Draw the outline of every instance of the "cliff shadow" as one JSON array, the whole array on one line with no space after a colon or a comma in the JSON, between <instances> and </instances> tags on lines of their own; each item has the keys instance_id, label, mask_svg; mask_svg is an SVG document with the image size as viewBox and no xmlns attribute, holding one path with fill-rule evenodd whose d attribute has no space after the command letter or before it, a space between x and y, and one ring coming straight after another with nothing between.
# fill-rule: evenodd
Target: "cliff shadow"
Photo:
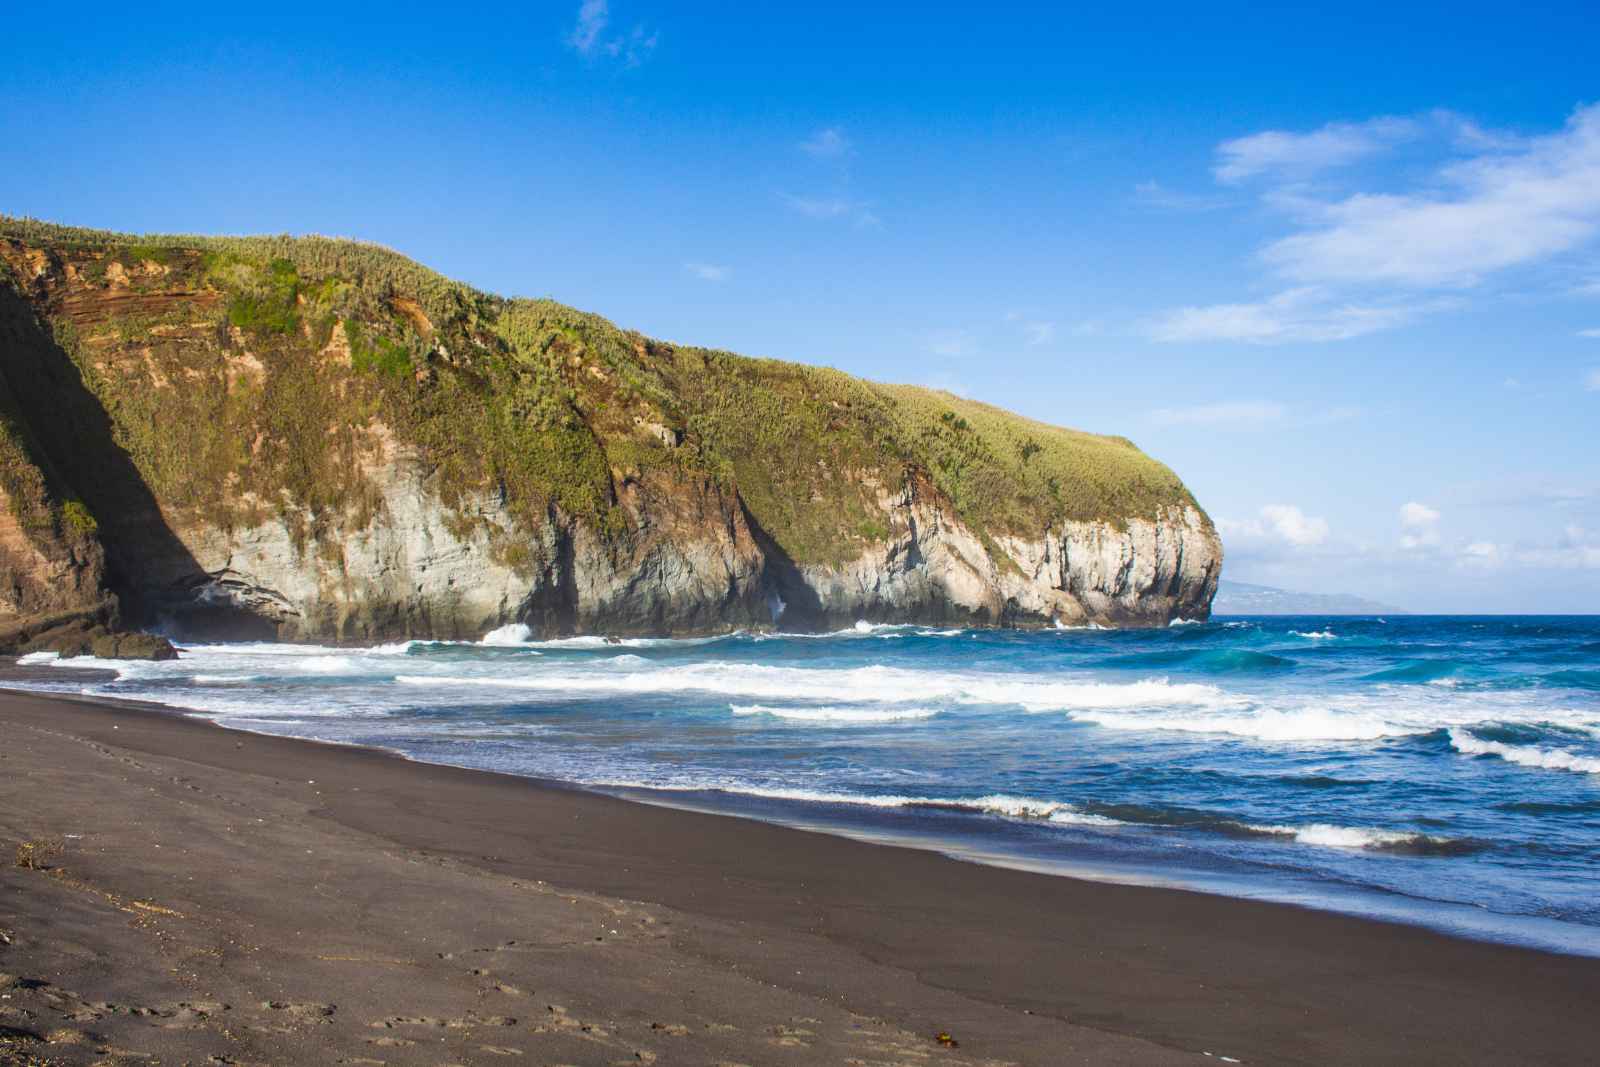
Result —
<instances>
[{"instance_id":1,"label":"cliff shadow","mask_svg":"<svg viewBox=\"0 0 1600 1067\"><path fill-rule=\"evenodd\" d=\"M81 500L95 520L106 559L105 586L120 599L126 623L137 627L169 622L181 631L238 639L270 639L276 635L274 623L222 603L205 604L197 595L212 579L167 522L157 499L130 456L117 442L111 417L85 381L79 367L29 300L9 286L0 285L0 364L31 438L39 448L56 496Z\"/></svg>"},{"instance_id":2,"label":"cliff shadow","mask_svg":"<svg viewBox=\"0 0 1600 1067\"><path fill-rule=\"evenodd\" d=\"M816 590L807 582L801 569L791 556L763 527L740 496L738 503L746 525L763 558L760 590L770 609L773 627L801 632L815 631L824 628L828 621L828 614Z\"/></svg>"}]
</instances>

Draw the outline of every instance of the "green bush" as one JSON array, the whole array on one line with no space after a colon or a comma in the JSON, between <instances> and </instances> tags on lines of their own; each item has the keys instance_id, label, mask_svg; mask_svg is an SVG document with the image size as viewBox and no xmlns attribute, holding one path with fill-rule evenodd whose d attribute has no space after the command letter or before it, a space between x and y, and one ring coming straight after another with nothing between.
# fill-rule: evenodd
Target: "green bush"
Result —
<instances>
[{"instance_id":1,"label":"green bush","mask_svg":"<svg viewBox=\"0 0 1600 1067\"><path fill-rule=\"evenodd\" d=\"M80 500L69 500L62 505L62 518L67 527L81 535L93 535L98 529L98 523L85 505Z\"/></svg>"}]
</instances>

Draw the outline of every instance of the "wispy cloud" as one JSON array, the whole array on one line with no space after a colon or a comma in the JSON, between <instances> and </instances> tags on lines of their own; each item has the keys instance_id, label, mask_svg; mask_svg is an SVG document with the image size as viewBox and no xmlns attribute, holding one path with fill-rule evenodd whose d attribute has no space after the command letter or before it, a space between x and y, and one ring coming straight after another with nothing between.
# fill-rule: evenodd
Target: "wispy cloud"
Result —
<instances>
[{"instance_id":1,"label":"wispy cloud","mask_svg":"<svg viewBox=\"0 0 1600 1067\"><path fill-rule=\"evenodd\" d=\"M1585 380L1585 388L1589 391L1600 391L1600 367L1589 372Z\"/></svg>"},{"instance_id":2,"label":"wispy cloud","mask_svg":"<svg viewBox=\"0 0 1600 1067\"><path fill-rule=\"evenodd\" d=\"M1494 151L1442 167L1420 191L1405 193L1359 193L1309 209L1306 229L1267 245L1262 258L1276 272L1299 281L1373 284L1387 282L1423 287L1476 285L1489 274L1572 250L1594 236L1600 226L1600 104L1579 109L1560 132L1526 141L1515 149Z\"/></svg>"},{"instance_id":3,"label":"wispy cloud","mask_svg":"<svg viewBox=\"0 0 1600 1067\"><path fill-rule=\"evenodd\" d=\"M1150 413L1151 420L1161 425L1193 425L1219 427L1223 426L1254 428L1282 422L1288 417L1288 409L1282 404L1267 402L1235 402L1177 408L1158 409Z\"/></svg>"},{"instance_id":4,"label":"wispy cloud","mask_svg":"<svg viewBox=\"0 0 1600 1067\"><path fill-rule=\"evenodd\" d=\"M639 65L656 47L659 35L641 23L622 33L608 34L611 22L608 0L583 0L579 7L574 27L567 39L568 45L581 55L592 58L604 57L619 60L630 67Z\"/></svg>"},{"instance_id":5,"label":"wispy cloud","mask_svg":"<svg viewBox=\"0 0 1600 1067\"><path fill-rule=\"evenodd\" d=\"M1363 409L1352 406L1338 406L1317 410L1294 409L1282 403L1266 401L1242 401L1157 409L1149 412L1147 417L1156 424L1167 426L1198 426L1222 429L1260 429L1276 425L1313 426L1343 422L1364 415Z\"/></svg>"},{"instance_id":6,"label":"wispy cloud","mask_svg":"<svg viewBox=\"0 0 1600 1067\"><path fill-rule=\"evenodd\" d=\"M800 150L816 158L838 158L848 155L852 149L853 145L838 126L821 128L800 144Z\"/></svg>"},{"instance_id":7,"label":"wispy cloud","mask_svg":"<svg viewBox=\"0 0 1600 1067\"><path fill-rule=\"evenodd\" d=\"M1167 313L1151 324L1148 331L1152 339L1163 342L1227 341L1263 344L1336 341L1357 337L1398 326L1434 307L1429 303L1381 303L1349 301L1324 288L1309 286L1285 290L1263 301L1183 307Z\"/></svg>"},{"instance_id":8,"label":"wispy cloud","mask_svg":"<svg viewBox=\"0 0 1600 1067\"><path fill-rule=\"evenodd\" d=\"M976 344L971 332L963 329L939 329L928 332L925 336L925 348L932 354L945 357L959 357L972 354L976 349Z\"/></svg>"},{"instance_id":9,"label":"wispy cloud","mask_svg":"<svg viewBox=\"0 0 1600 1067\"><path fill-rule=\"evenodd\" d=\"M1581 330L1577 332L1577 336L1584 338L1589 338L1600 339L1600 328L1590 328Z\"/></svg>"},{"instance_id":10,"label":"wispy cloud","mask_svg":"<svg viewBox=\"0 0 1600 1067\"><path fill-rule=\"evenodd\" d=\"M844 197L818 197L790 194L781 194L782 201L792 210L807 217L820 220L847 219L862 227L875 226L881 222L866 204Z\"/></svg>"},{"instance_id":11,"label":"wispy cloud","mask_svg":"<svg viewBox=\"0 0 1600 1067\"><path fill-rule=\"evenodd\" d=\"M586 55L592 54L599 45L601 36L610 20L607 0L584 0L579 9L575 26L568 39L569 44L577 51Z\"/></svg>"},{"instance_id":12,"label":"wispy cloud","mask_svg":"<svg viewBox=\"0 0 1600 1067\"><path fill-rule=\"evenodd\" d=\"M1214 210L1227 204L1226 198L1172 190L1153 180L1135 184L1133 196L1135 202L1148 207L1170 211L1191 211L1198 212Z\"/></svg>"},{"instance_id":13,"label":"wispy cloud","mask_svg":"<svg viewBox=\"0 0 1600 1067\"><path fill-rule=\"evenodd\" d=\"M1307 133L1272 130L1224 142L1217 149L1218 160L1212 171L1219 181L1230 184L1266 174L1303 178L1325 169L1349 164L1378 153L1395 144L1417 137L1421 128L1415 120L1392 117L1382 117L1359 123L1331 123Z\"/></svg>"},{"instance_id":14,"label":"wispy cloud","mask_svg":"<svg viewBox=\"0 0 1600 1067\"><path fill-rule=\"evenodd\" d=\"M1055 339L1057 332L1056 322L1030 318L1022 311L1010 311L1005 314L1004 321L1013 324L1022 332L1024 343L1031 348L1047 344Z\"/></svg>"},{"instance_id":15,"label":"wispy cloud","mask_svg":"<svg viewBox=\"0 0 1600 1067\"><path fill-rule=\"evenodd\" d=\"M1400 327L1427 315L1466 305L1466 292L1506 273L1554 264L1600 238L1600 104L1578 107L1558 131L1526 138L1491 131L1450 112L1329 124L1308 132L1271 130L1219 144L1213 174L1223 185L1253 187L1267 207L1285 217L1288 232L1266 243L1257 258L1282 288L1265 299L1176 308L1156 319L1149 333L1159 341L1332 342ZM1355 172L1374 187L1352 187L1343 169L1405 146L1433 161L1430 165L1387 166L1378 178L1368 168Z\"/></svg>"},{"instance_id":16,"label":"wispy cloud","mask_svg":"<svg viewBox=\"0 0 1600 1067\"><path fill-rule=\"evenodd\" d=\"M705 281L714 282L723 282L730 276L730 270L726 267L704 262L690 261L684 263L684 270L692 276Z\"/></svg>"},{"instance_id":17,"label":"wispy cloud","mask_svg":"<svg viewBox=\"0 0 1600 1067\"><path fill-rule=\"evenodd\" d=\"M1051 322L1037 321L1023 324L1026 344L1030 346L1039 346L1047 344L1054 339L1056 332L1055 324Z\"/></svg>"},{"instance_id":18,"label":"wispy cloud","mask_svg":"<svg viewBox=\"0 0 1600 1067\"><path fill-rule=\"evenodd\" d=\"M1454 560L1459 565L1477 569L1493 569L1508 567L1572 571L1600 569L1600 535L1577 525L1568 525L1555 538L1538 542L1503 543L1485 539L1470 542L1454 550Z\"/></svg>"}]
</instances>

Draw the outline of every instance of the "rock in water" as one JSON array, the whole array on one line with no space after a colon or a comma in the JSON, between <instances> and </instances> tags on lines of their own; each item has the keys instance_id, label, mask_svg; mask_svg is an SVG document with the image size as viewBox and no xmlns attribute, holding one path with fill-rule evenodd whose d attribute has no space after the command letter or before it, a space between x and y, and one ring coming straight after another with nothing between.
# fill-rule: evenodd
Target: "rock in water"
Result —
<instances>
[{"instance_id":1,"label":"rock in water","mask_svg":"<svg viewBox=\"0 0 1600 1067\"><path fill-rule=\"evenodd\" d=\"M155 635L140 633L105 634L94 639L91 646L93 655L98 658L132 660L169 660L178 658L178 652L168 639Z\"/></svg>"},{"instance_id":2,"label":"rock in water","mask_svg":"<svg viewBox=\"0 0 1600 1067\"><path fill-rule=\"evenodd\" d=\"M126 622L230 637L369 640L400 636L472 638L513 623L533 633L684 634L773 626L834 629L860 620L965 625L1149 625L1207 617L1223 557L1213 524L1175 474L1124 439L1061 429L938 391L865 382L835 371L657 342L549 301L505 300L450 281L384 248L320 238L138 238L0 217L0 487L16 523L0 523L0 625L119 598ZM119 633L109 647L167 654Z\"/></svg>"}]
</instances>

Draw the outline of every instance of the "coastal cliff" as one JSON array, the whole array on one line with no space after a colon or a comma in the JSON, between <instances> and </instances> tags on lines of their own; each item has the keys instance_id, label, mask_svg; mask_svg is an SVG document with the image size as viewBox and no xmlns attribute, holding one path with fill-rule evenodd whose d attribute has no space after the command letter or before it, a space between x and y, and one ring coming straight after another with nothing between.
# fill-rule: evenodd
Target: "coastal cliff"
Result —
<instances>
[{"instance_id":1,"label":"coastal cliff","mask_svg":"<svg viewBox=\"0 0 1600 1067\"><path fill-rule=\"evenodd\" d=\"M654 341L548 300L508 300L475 291L377 246L320 238L134 237L0 217L0 639L20 648L75 611L99 627L145 626L182 634L293 639L471 638L512 622L538 633L705 634L746 627L833 628L859 620L984 625L1153 625L1208 616L1223 557L1213 525L1175 474L1124 439L1064 430L938 391L865 382L835 371Z\"/></svg>"}]
</instances>

